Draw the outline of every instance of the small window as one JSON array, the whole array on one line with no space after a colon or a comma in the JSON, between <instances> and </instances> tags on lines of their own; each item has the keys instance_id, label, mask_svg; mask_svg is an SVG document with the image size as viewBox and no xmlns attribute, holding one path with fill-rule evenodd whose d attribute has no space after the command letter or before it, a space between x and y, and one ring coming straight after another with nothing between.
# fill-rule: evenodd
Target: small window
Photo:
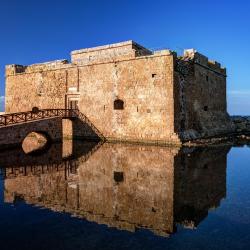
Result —
<instances>
[{"instance_id":1,"label":"small window","mask_svg":"<svg viewBox=\"0 0 250 250\"><path fill-rule=\"evenodd\" d=\"M204 106L204 111L208 111L208 106Z\"/></svg>"},{"instance_id":2,"label":"small window","mask_svg":"<svg viewBox=\"0 0 250 250\"><path fill-rule=\"evenodd\" d=\"M152 77L153 79L156 75L154 72L152 75Z\"/></svg>"},{"instance_id":3,"label":"small window","mask_svg":"<svg viewBox=\"0 0 250 250\"><path fill-rule=\"evenodd\" d=\"M181 119L180 124L180 128L181 130L185 130L185 120L183 119Z\"/></svg>"},{"instance_id":4,"label":"small window","mask_svg":"<svg viewBox=\"0 0 250 250\"><path fill-rule=\"evenodd\" d=\"M123 110L124 108L124 102L122 100L118 99L114 101L114 109L117 110Z\"/></svg>"},{"instance_id":5,"label":"small window","mask_svg":"<svg viewBox=\"0 0 250 250\"><path fill-rule=\"evenodd\" d=\"M116 171L112 174L114 174L114 178L115 182L123 182L124 181L124 177L123 172L116 172Z\"/></svg>"},{"instance_id":6,"label":"small window","mask_svg":"<svg viewBox=\"0 0 250 250\"><path fill-rule=\"evenodd\" d=\"M206 75L206 81L210 80L209 79L208 75Z\"/></svg>"}]
</instances>

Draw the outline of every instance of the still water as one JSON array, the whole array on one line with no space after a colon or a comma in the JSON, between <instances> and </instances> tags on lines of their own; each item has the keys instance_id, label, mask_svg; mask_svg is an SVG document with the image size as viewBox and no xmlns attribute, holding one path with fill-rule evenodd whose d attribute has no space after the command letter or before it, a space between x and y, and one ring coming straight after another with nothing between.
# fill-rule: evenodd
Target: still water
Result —
<instances>
[{"instance_id":1,"label":"still water","mask_svg":"<svg viewBox=\"0 0 250 250\"><path fill-rule=\"evenodd\" d=\"M186 249L250 249L250 147L238 147L175 148L120 144L99 144L92 142L66 141L62 144L54 144L44 150L26 154L20 149L0 152L0 250L28 249L43 250L78 249Z\"/></svg>"}]
</instances>

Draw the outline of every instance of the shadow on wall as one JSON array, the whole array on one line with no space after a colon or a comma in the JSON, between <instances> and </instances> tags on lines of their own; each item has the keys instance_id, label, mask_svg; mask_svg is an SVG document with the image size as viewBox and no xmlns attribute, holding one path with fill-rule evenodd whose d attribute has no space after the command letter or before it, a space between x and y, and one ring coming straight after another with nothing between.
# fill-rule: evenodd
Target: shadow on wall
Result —
<instances>
[{"instance_id":1,"label":"shadow on wall","mask_svg":"<svg viewBox=\"0 0 250 250\"><path fill-rule=\"evenodd\" d=\"M66 138L84 139L87 140L100 141L100 139L98 135L93 130L89 125L78 118L75 118L71 119L64 119L62 120L63 124L63 137Z\"/></svg>"}]
</instances>

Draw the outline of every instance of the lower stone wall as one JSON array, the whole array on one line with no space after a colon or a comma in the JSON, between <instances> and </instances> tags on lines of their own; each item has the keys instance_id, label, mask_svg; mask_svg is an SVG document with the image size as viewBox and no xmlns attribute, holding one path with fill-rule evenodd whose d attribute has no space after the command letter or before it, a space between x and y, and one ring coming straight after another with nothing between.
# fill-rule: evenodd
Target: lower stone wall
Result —
<instances>
[{"instance_id":1,"label":"lower stone wall","mask_svg":"<svg viewBox=\"0 0 250 250\"><path fill-rule=\"evenodd\" d=\"M245 135L245 134L249 135L250 133L250 116L231 116L231 120L235 126L235 132L238 134Z\"/></svg>"},{"instance_id":2,"label":"lower stone wall","mask_svg":"<svg viewBox=\"0 0 250 250\"><path fill-rule=\"evenodd\" d=\"M190 129L180 133L180 137L182 142L197 140L202 139L210 138L214 137L214 138L222 136L229 135L235 132L235 126L231 119L229 115L222 112L210 112L208 110L206 116L201 113L203 112L196 112L197 119L196 124L197 128L195 129Z\"/></svg>"}]
</instances>

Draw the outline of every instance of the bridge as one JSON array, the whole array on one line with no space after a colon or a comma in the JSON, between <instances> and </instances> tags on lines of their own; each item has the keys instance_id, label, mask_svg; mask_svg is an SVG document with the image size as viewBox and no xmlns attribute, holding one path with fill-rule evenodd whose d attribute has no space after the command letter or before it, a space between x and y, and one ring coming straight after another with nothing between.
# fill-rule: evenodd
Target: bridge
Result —
<instances>
[{"instance_id":1,"label":"bridge","mask_svg":"<svg viewBox=\"0 0 250 250\"><path fill-rule=\"evenodd\" d=\"M72 132L72 137L74 137L74 131L86 138L97 139L105 141L105 138L102 134L86 116L77 109L43 109L33 108L32 111L24 112L12 113L0 115L0 148L7 148L21 145L23 141L31 132L35 132L43 135L48 139L46 140L52 142L61 141L63 136L62 119L69 119L76 124Z\"/></svg>"}]
</instances>

